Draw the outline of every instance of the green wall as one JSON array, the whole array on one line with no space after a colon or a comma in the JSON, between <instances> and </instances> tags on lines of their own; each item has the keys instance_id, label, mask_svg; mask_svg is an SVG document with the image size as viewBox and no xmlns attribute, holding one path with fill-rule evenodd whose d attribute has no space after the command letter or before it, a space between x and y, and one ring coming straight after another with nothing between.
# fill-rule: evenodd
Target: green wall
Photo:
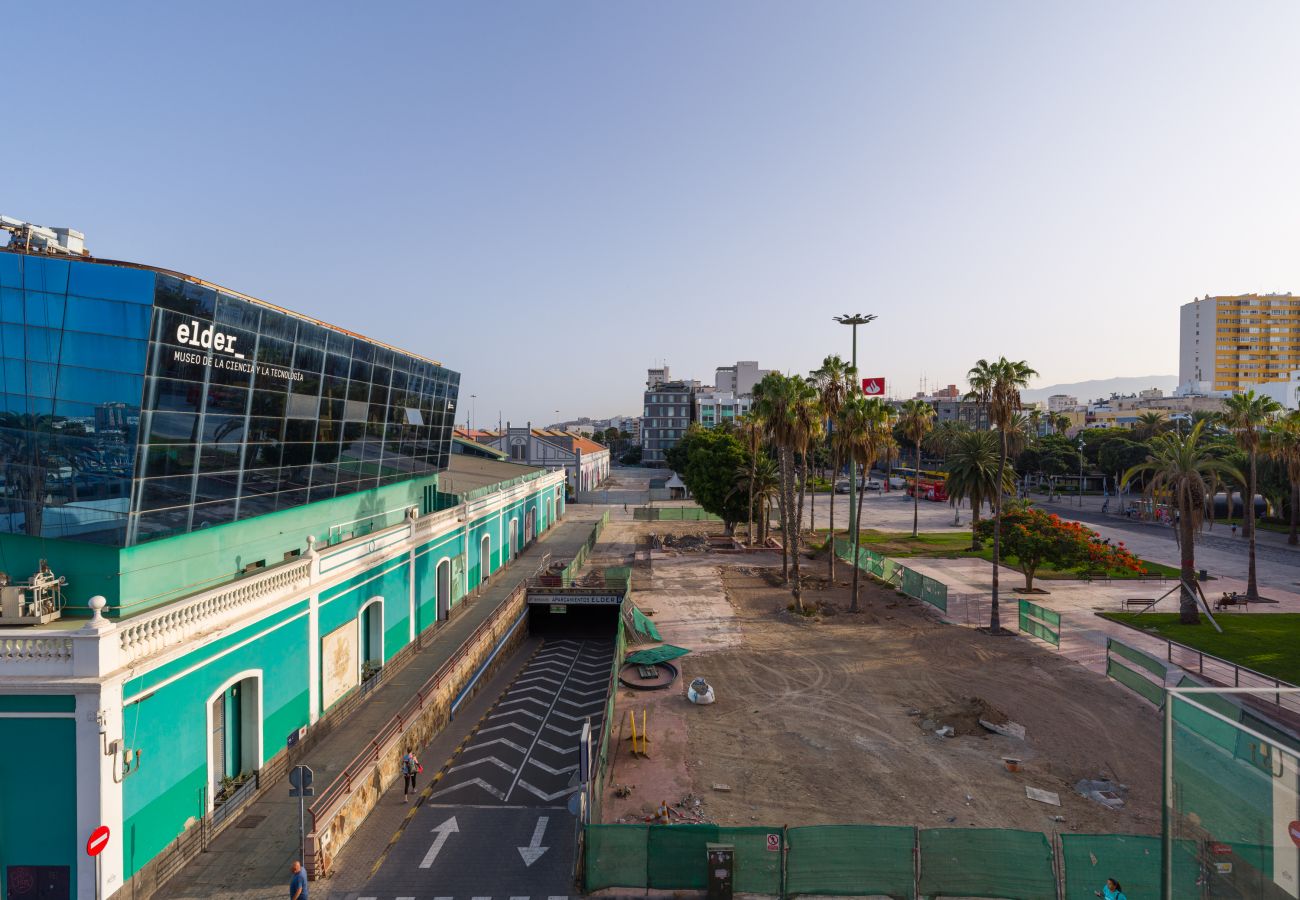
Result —
<instances>
[{"instance_id":1,"label":"green wall","mask_svg":"<svg viewBox=\"0 0 1300 900\"><path fill-rule=\"evenodd\" d=\"M68 866L71 896L77 896L76 866L80 849L77 831L75 718L10 718L7 713L74 713L76 699L71 696L0 696L0 726L0 884L4 883L7 866L19 865Z\"/></svg>"}]
</instances>

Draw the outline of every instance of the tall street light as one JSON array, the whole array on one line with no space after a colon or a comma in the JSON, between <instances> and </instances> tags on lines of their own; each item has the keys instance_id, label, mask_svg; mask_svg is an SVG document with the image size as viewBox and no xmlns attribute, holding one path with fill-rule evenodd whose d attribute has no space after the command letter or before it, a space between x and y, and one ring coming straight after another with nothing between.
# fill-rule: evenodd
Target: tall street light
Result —
<instances>
[{"instance_id":1,"label":"tall street light","mask_svg":"<svg viewBox=\"0 0 1300 900\"><path fill-rule=\"evenodd\" d=\"M852 366L855 371L855 379L861 377L857 370L857 326L868 324L878 318L873 314L846 314L839 316L835 316L834 320L840 324L852 326ZM851 534L856 535L858 528L856 506L856 462L851 460L850 464L849 529ZM834 529L834 523L830 522L830 531L833 539Z\"/></svg>"},{"instance_id":2,"label":"tall street light","mask_svg":"<svg viewBox=\"0 0 1300 900\"><path fill-rule=\"evenodd\" d=\"M1077 444L1079 455L1079 475L1078 498L1078 506L1081 508L1083 504L1082 500L1083 496L1083 478L1084 456L1085 443L1081 436Z\"/></svg>"},{"instance_id":3,"label":"tall street light","mask_svg":"<svg viewBox=\"0 0 1300 900\"><path fill-rule=\"evenodd\" d=\"M476 400L476 394L471 394L471 404L470 429L473 432L473 423L475 418Z\"/></svg>"}]
</instances>

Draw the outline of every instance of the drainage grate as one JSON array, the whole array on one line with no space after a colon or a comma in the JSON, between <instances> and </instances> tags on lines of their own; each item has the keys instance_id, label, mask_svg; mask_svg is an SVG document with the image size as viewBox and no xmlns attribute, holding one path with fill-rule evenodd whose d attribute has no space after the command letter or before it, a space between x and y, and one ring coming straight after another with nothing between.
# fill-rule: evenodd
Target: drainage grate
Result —
<instances>
[{"instance_id":1,"label":"drainage grate","mask_svg":"<svg viewBox=\"0 0 1300 900\"><path fill-rule=\"evenodd\" d=\"M239 821L235 827L240 828L253 828L262 822L266 817L266 815L246 815Z\"/></svg>"}]
</instances>

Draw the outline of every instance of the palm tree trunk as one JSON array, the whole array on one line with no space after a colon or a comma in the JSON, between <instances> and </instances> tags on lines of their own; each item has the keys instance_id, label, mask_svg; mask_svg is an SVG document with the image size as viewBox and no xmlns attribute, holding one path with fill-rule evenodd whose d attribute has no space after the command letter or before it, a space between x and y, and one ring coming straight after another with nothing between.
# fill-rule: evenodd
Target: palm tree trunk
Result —
<instances>
[{"instance_id":1,"label":"palm tree trunk","mask_svg":"<svg viewBox=\"0 0 1300 900\"><path fill-rule=\"evenodd\" d=\"M980 514L983 503L973 499L971 505L971 511L972 550L977 551L982 550L982 544L978 536L978 526L980 522Z\"/></svg>"},{"instance_id":2,"label":"palm tree trunk","mask_svg":"<svg viewBox=\"0 0 1300 900\"><path fill-rule=\"evenodd\" d=\"M835 482L838 478L838 468L834 454L832 454L832 469L834 474L830 481L831 486L830 501L830 513L828 533L829 547L830 551L828 555L828 576L830 583L834 584L835 574L835 540L836 532L834 514Z\"/></svg>"},{"instance_id":3,"label":"palm tree trunk","mask_svg":"<svg viewBox=\"0 0 1300 900\"><path fill-rule=\"evenodd\" d=\"M751 458L749 484L749 494L748 513L747 536L748 543L753 547L754 539L754 524L755 506L754 489L756 477L756 471L757 453L756 449L751 447Z\"/></svg>"},{"instance_id":4,"label":"palm tree trunk","mask_svg":"<svg viewBox=\"0 0 1300 900\"><path fill-rule=\"evenodd\" d=\"M1000 529L1003 487L1007 450L1007 446L1005 430L1000 430L1000 447L998 476L994 498L993 562L991 605L990 626L990 633L997 634L1001 631L999 608Z\"/></svg>"},{"instance_id":5,"label":"palm tree trunk","mask_svg":"<svg viewBox=\"0 0 1300 900\"><path fill-rule=\"evenodd\" d=\"M914 509L914 517L912 537L918 537L919 508L919 487L920 459L921 449L919 439L916 444L915 465L915 475L913 487Z\"/></svg>"},{"instance_id":6,"label":"palm tree trunk","mask_svg":"<svg viewBox=\"0 0 1300 900\"><path fill-rule=\"evenodd\" d=\"M1198 605L1194 553L1194 532L1192 522L1193 517L1189 515L1180 517L1179 532L1181 550L1179 615L1181 624L1200 624Z\"/></svg>"},{"instance_id":7,"label":"palm tree trunk","mask_svg":"<svg viewBox=\"0 0 1300 900\"><path fill-rule=\"evenodd\" d=\"M858 527L854 530L853 539L854 552L853 557L853 585L850 612L855 612L859 611L860 557L860 540L862 501L866 490L858 493L857 504L857 514L856 521Z\"/></svg>"},{"instance_id":8,"label":"palm tree trunk","mask_svg":"<svg viewBox=\"0 0 1300 900\"><path fill-rule=\"evenodd\" d=\"M789 584L789 559L788 512L786 488L787 476L787 458L784 448L778 448L779 468L779 489L778 502L782 541L782 574L783 584Z\"/></svg>"},{"instance_id":9,"label":"palm tree trunk","mask_svg":"<svg viewBox=\"0 0 1300 900\"><path fill-rule=\"evenodd\" d=\"M1296 545L1300 540L1300 536L1298 536L1298 521L1300 521L1297 514L1298 500L1300 500L1300 483L1292 480L1291 485L1290 512L1290 528L1288 540L1289 545Z\"/></svg>"},{"instance_id":10,"label":"palm tree trunk","mask_svg":"<svg viewBox=\"0 0 1300 900\"><path fill-rule=\"evenodd\" d=\"M1258 601L1258 590L1256 572L1255 498L1257 477L1256 464L1256 453L1252 450L1249 460L1250 464L1249 475L1249 495L1246 499L1246 521L1248 525L1248 571L1247 600L1252 601Z\"/></svg>"},{"instance_id":11,"label":"palm tree trunk","mask_svg":"<svg viewBox=\"0 0 1300 900\"><path fill-rule=\"evenodd\" d=\"M800 566L800 550L802 523L802 513L806 494L808 467L808 460L805 452L801 466L797 470L799 474L799 490L795 522L792 565L793 571L793 595L797 609L803 612Z\"/></svg>"}]
</instances>

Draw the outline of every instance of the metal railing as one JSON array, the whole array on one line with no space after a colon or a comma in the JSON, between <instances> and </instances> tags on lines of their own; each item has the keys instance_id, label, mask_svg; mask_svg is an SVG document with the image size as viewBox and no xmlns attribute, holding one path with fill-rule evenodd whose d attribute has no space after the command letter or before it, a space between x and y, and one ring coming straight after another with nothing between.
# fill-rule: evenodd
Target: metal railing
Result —
<instances>
[{"instance_id":1,"label":"metal railing","mask_svg":"<svg viewBox=\"0 0 1300 900\"><path fill-rule=\"evenodd\" d=\"M414 721L448 676L452 673L479 638L498 624L508 608L522 598L526 588L522 583L513 590L438 669L391 719L381 727L370 742L354 757L337 777L322 791L309 809L311 816L311 830L315 831L332 817L337 808L351 792L355 783L363 783L372 766L381 758L383 752L402 737L409 723Z\"/></svg>"},{"instance_id":2,"label":"metal railing","mask_svg":"<svg viewBox=\"0 0 1300 900\"><path fill-rule=\"evenodd\" d=\"M1166 643L1166 660L1188 671L1193 671L1208 681L1227 687L1262 688L1274 688L1273 701L1269 704L1265 695L1253 694L1249 696L1264 705L1272 705L1294 716L1300 717L1300 695L1284 693L1281 689L1297 687L1290 683L1170 639L1149 634Z\"/></svg>"}]
</instances>

